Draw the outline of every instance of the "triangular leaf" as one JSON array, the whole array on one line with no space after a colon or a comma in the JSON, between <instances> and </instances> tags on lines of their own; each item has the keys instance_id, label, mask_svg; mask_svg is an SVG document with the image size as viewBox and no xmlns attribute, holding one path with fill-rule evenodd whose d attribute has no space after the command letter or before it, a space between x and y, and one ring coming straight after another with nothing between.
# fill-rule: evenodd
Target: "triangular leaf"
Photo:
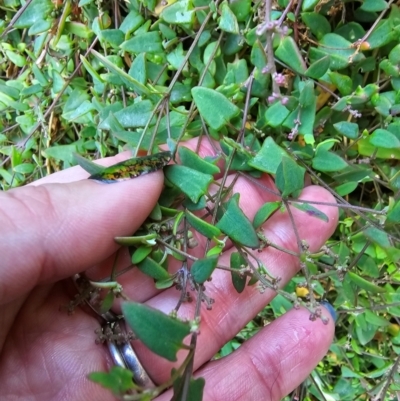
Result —
<instances>
[{"instance_id":1,"label":"triangular leaf","mask_svg":"<svg viewBox=\"0 0 400 401\"><path fill-rule=\"evenodd\" d=\"M216 267L218 262L218 257L216 256L206 258L202 259L198 259L198 260L194 262L191 268L191 273L194 281L201 284L205 282L209 278Z\"/></svg>"},{"instance_id":2,"label":"triangular leaf","mask_svg":"<svg viewBox=\"0 0 400 401\"><path fill-rule=\"evenodd\" d=\"M213 180L213 176L209 174L205 174L198 171L182 165L172 165L167 167L164 171L165 176L173 185L177 187L189 197L192 202L197 203L201 196L206 193L210 184Z\"/></svg>"},{"instance_id":3,"label":"triangular leaf","mask_svg":"<svg viewBox=\"0 0 400 401\"><path fill-rule=\"evenodd\" d=\"M252 248L258 248L260 244L257 234L251 223L240 208L238 203L239 201L239 194L235 194L228 202L226 205L226 210L223 214L221 220L215 225L224 233L235 242L237 242L242 245Z\"/></svg>"},{"instance_id":4,"label":"triangular leaf","mask_svg":"<svg viewBox=\"0 0 400 401\"><path fill-rule=\"evenodd\" d=\"M204 87L198 87L193 87L191 92L195 103L201 115L211 128L215 130L219 130L223 127L234 117L238 116L240 112L239 108L228 100L224 95L215 90Z\"/></svg>"},{"instance_id":5,"label":"triangular leaf","mask_svg":"<svg viewBox=\"0 0 400 401\"><path fill-rule=\"evenodd\" d=\"M148 306L143 304L132 302L127 302L122 304L122 310L125 320L132 329L137 338L141 341L152 351L158 355L170 361L177 361L176 355L179 350L187 347L183 344L183 340L190 332L190 323L185 323Z\"/></svg>"},{"instance_id":6,"label":"triangular leaf","mask_svg":"<svg viewBox=\"0 0 400 401\"><path fill-rule=\"evenodd\" d=\"M283 156L282 161L277 170L275 182L277 187L281 192L283 198L285 198L292 194L296 195L299 191L303 189L304 185L304 179L305 169L297 165L297 163L287 156Z\"/></svg>"},{"instance_id":7,"label":"triangular leaf","mask_svg":"<svg viewBox=\"0 0 400 401\"><path fill-rule=\"evenodd\" d=\"M248 164L252 167L258 170L272 174L275 174L277 169L280 164L282 160L283 155L287 155L286 151L278 145L275 142L272 137L268 136L263 143L261 149L256 155Z\"/></svg>"},{"instance_id":8,"label":"triangular leaf","mask_svg":"<svg viewBox=\"0 0 400 401\"><path fill-rule=\"evenodd\" d=\"M306 70L305 74L306 76L311 78L318 79L322 77L328 70L330 65L330 60L329 56L325 56L311 64L309 68Z\"/></svg>"},{"instance_id":9,"label":"triangular leaf","mask_svg":"<svg viewBox=\"0 0 400 401\"><path fill-rule=\"evenodd\" d=\"M333 124L333 127L341 134L351 139L355 139L358 137L359 131L358 124L345 121L343 121Z\"/></svg>"},{"instance_id":10,"label":"triangular leaf","mask_svg":"<svg viewBox=\"0 0 400 401\"><path fill-rule=\"evenodd\" d=\"M281 203L280 201L275 201L277 202L268 202L263 205L257 212L253 220L253 227L257 229L258 228L280 207Z\"/></svg>"},{"instance_id":11,"label":"triangular leaf","mask_svg":"<svg viewBox=\"0 0 400 401\"><path fill-rule=\"evenodd\" d=\"M239 26L235 15L230 8L226 0L221 5L221 16L218 24L220 29L226 32L234 34L239 34Z\"/></svg>"},{"instance_id":12,"label":"triangular leaf","mask_svg":"<svg viewBox=\"0 0 400 401\"><path fill-rule=\"evenodd\" d=\"M214 175L220 172L220 169L215 165L203 159L197 154L191 150L181 145L178 150L179 157L182 164L183 165L202 172L202 173Z\"/></svg>"},{"instance_id":13,"label":"triangular leaf","mask_svg":"<svg viewBox=\"0 0 400 401\"><path fill-rule=\"evenodd\" d=\"M306 70L306 65L295 41L291 36L286 36L280 43L275 53L278 58L290 67L295 71L299 73L304 74Z\"/></svg>"},{"instance_id":14,"label":"triangular leaf","mask_svg":"<svg viewBox=\"0 0 400 401\"><path fill-rule=\"evenodd\" d=\"M320 150L313 159L312 163L312 167L317 170L325 172L334 172L342 170L348 166L345 160L336 154L325 150Z\"/></svg>"}]
</instances>

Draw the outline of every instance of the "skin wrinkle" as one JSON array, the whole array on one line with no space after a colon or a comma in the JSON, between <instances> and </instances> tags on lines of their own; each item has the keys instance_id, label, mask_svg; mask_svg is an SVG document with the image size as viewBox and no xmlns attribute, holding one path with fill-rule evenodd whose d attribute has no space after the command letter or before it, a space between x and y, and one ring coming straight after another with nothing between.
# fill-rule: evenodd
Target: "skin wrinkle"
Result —
<instances>
[{"instance_id":1,"label":"skin wrinkle","mask_svg":"<svg viewBox=\"0 0 400 401\"><path fill-rule=\"evenodd\" d=\"M258 353L251 353L247 354L250 366L249 370L255 373L257 377L256 381L260 383L265 388L266 392L270 394L270 398L272 398L273 388L277 385L279 389L281 389L280 380L280 372L271 372L271 370L264 367L273 365L273 363L268 361L269 358L272 361L280 357L281 353L275 353L270 353L266 361L265 357L261 360ZM268 386L268 383L270 376L273 376L270 384ZM250 368L253 367L253 369ZM278 392L281 393L281 391Z\"/></svg>"}]
</instances>

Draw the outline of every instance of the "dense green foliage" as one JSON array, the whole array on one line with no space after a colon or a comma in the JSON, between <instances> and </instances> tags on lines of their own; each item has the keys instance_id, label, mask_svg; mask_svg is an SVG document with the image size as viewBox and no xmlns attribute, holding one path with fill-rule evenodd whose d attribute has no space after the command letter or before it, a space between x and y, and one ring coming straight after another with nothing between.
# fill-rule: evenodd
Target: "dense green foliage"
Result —
<instances>
[{"instance_id":1,"label":"dense green foliage","mask_svg":"<svg viewBox=\"0 0 400 401\"><path fill-rule=\"evenodd\" d=\"M239 293L246 284L246 276L234 273L249 262L243 258L243 249L259 247L263 240L256 231L275 211L293 206L322 220L327 218L310 203L294 202L304 185L304 177L331 190L341 207L339 227L322 251L312 255L299 248L303 270L285 287L265 310L219 353L225 356L265 324L292 307L294 302L304 304L312 314L321 299L327 299L338 312L336 338L326 359L317 367L304 387L304 399L322 400L393 399L400 388L397 370L400 347L399 233L400 211L400 7L391 0L340 1L336 0L278 0L273 2L188 0L161 2L155 0L99 1L4 0L0 6L0 184L5 191L75 164L74 152L93 160L125 150L159 152L158 145L167 143L173 153L178 143L199 136L216 142L222 151L218 159L202 159L189 150L179 150L180 163L164 169L168 184L146 227L134 237L117 239L121 243L131 246L133 263L156 280L157 288L172 286L177 279L165 271L166 253L184 261L191 234L179 231L183 221L211 241L206 255L194 263L194 285L202 294L202 283L212 274L227 237L234 241L239 251L231 257L232 280ZM222 187L218 200L210 198L208 190L221 160L233 170L255 181L263 172L273 175L282 199L263 205L251 223L239 207L238 195L225 200L230 190ZM261 264L251 270L251 284L261 279L261 287L277 288ZM193 214L204 207L207 201L214 200L215 214L211 225ZM190 330L171 318L171 333L179 326L182 338ZM173 360L172 350L158 352ZM154 225L167 227L167 235ZM164 253L154 246L163 244Z\"/></svg>"}]
</instances>

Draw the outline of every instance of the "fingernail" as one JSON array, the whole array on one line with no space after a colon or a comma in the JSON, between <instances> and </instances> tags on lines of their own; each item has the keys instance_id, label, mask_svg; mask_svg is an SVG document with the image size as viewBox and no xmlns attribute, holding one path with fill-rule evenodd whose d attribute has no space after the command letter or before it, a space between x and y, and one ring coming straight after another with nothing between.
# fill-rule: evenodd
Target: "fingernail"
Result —
<instances>
[{"instance_id":1,"label":"fingernail","mask_svg":"<svg viewBox=\"0 0 400 401\"><path fill-rule=\"evenodd\" d=\"M335 322L336 322L337 316L336 312L334 308L328 301L325 300L321 302L321 306L322 305L327 309L334 321Z\"/></svg>"}]
</instances>

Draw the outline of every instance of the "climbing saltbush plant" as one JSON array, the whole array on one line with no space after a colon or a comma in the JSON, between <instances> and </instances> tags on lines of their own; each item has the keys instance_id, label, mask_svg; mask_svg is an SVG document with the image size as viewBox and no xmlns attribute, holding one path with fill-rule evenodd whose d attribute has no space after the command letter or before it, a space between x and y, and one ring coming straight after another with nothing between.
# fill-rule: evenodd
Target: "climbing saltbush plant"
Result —
<instances>
[{"instance_id":1,"label":"climbing saltbush plant","mask_svg":"<svg viewBox=\"0 0 400 401\"><path fill-rule=\"evenodd\" d=\"M104 157L128 149L136 156L170 151L175 163L164 167L165 188L155 209L140 230L129 237L118 237L115 241L129 248L133 266L153 278L158 289L176 286L179 295L176 307L169 316L145 306L129 302L123 305L124 316L134 332L152 351L173 362L186 337L194 344L201 325L199 310L213 307L213 297L206 288L215 270L223 268L239 293L248 285L258 285L261 292L271 288L277 295L267 308L234 339L222 348L216 357L227 355L264 325L294 306L304 305L313 319L328 319L319 312L320 301L328 301L337 311L336 337L329 352L298 393L306 400L394 399L400 388L398 371L400 338L399 242L400 202L400 7L392 0L273 0L257 1L161 0L98 1L4 0L0 6L0 182L3 191L17 187L78 163L98 172L88 160ZM336 199L341 214L338 229L319 252L311 254L302 238L296 237L301 272L283 287L257 257L256 250L270 246L287 253L261 234L260 228L273 214L296 208L315 219L328 220L313 202L297 201L306 180L327 188ZM262 205L251 222L240 207L240 197L227 182L227 171L250 181L266 191L259 178L269 174L275 181L275 200ZM174 387L177 399L189 399L181 390L186 380L191 400L202 400L203 379L192 379L191 364L195 350L189 347L184 364L172 372L168 385ZM122 397L134 389L129 372L116 368L109 373L97 372L90 376ZM189 288L197 311L188 322L179 320L179 307L187 301ZM215 155L204 157L184 144L194 138L209 144ZM219 266L218 258L228 240L234 244L229 266ZM194 257L191 252L197 246L194 233L203 237L207 245L204 255ZM111 308L116 286L110 286L103 309ZM167 267L170 260L178 260L182 268L173 274ZM135 386L133 399L148 399L149 395ZM210 191L219 177L219 190ZM160 326L165 337L159 345ZM155 388L154 397L166 387Z\"/></svg>"}]
</instances>

